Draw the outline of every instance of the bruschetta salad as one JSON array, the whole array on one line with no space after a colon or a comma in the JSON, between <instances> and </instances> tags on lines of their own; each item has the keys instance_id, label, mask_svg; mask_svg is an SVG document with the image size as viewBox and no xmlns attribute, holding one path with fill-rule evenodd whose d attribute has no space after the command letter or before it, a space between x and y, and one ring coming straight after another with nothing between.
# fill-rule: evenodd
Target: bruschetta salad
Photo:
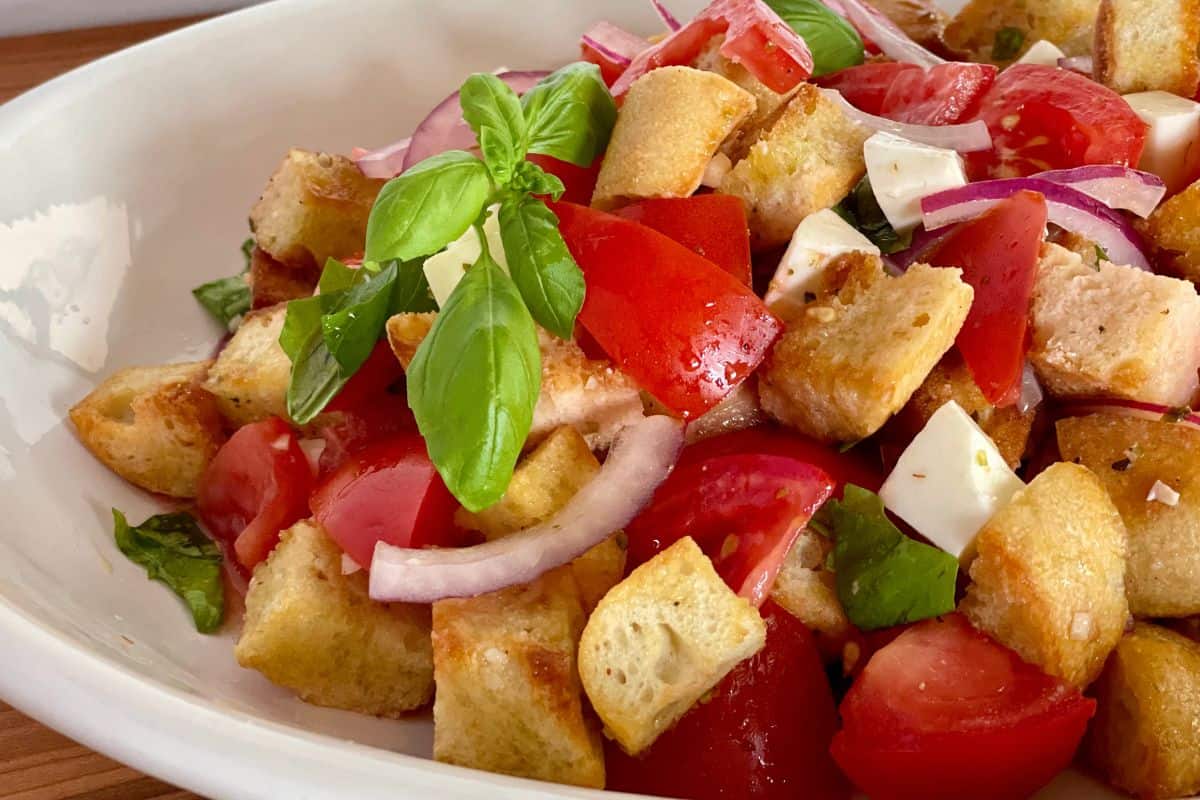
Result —
<instances>
[{"instance_id":1,"label":"bruschetta salad","mask_svg":"<svg viewBox=\"0 0 1200 800\"><path fill-rule=\"evenodd\" d=\"M122 478L181 504L139 524L114 509L117 547L183 598L200 632L237 629L236 660L311 703L391 718L432 708L437 761L544 781L686 798L936 800L1029 798L1073 765L1140 799L1200 793L1200 413L1200 74L1200 0L974 0L953 21L917 0L717 0L686 23L655 2L666 30L647 39L602 20L581 35L579 60L554 70L472 74L402 142L343 155L290 149L251 210L245 272L199 286L194 296L229 331L213 360L116 372L70 412L83 444ZM244 619L224 619L228 591L244 593Z\"/></svg>"}]
</instances>

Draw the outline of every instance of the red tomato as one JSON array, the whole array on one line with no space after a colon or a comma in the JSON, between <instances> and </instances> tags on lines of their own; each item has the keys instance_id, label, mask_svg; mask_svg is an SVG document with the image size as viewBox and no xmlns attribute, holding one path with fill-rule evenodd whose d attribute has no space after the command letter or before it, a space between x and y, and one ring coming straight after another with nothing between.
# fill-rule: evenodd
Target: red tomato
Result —
<instances>
[{"instance_id":1,"label":"red tomato","mask_svg":"<svg viewBox=\"0 0 1200 800\"><path fill-rule=\"evenodd\" d=\"M341 390L326 406L325 412L346 411L358 412L375 403L394 385L403 380L405 372L386 341L379 341L367 359Z\"/></svg>"},{"instance_id":2,"label":"red tomato","mask_svg":"<svg viewBox=\"0 0 1200 800\"><path fill-rule=\"evenodd\" d=\"M215 537L232 543L239 563L249 570L266 558L277 542L279 532L308 515L307 501L313 480L309 463L287 423L277 417L240 428L219 450L201 478L197 499L197 506L201 519Z\"/></svg>"},{"instance_id":3,"label":"red tomato","mask_svg":"<svg viewBox=\"0 0 1200 800\"><path fill-rule=\"evenodd\" d=\"M610 214L569 203L553 203L563 237L585 276L587 294L578 320L616 364L672 411L687 418L702 414L722 400L760 365L784 327L749 288L709 261L650 228Z\"/></svg>"},{"instance_id":4,"label":"red tomato","mask_svg":"<svg viewBox=\"0 0 1200 800\"><path fill-rule=\"evenodd\" d=\"M784 94L812 74L813 64L811 53L804 41L763 0L714 0L685 26L638 55L612 87L614 97L621 98L637 78L656 68L675 65L690 65L714 36L725 35L720 51L722 55L740 64L770 89Z\"/></svg>"},{"instance_id":5,"label":"red tomato","mask_svg":"<svg viewBox=\"0 0 1200 800\"><path fill-rule=\"evenodd\" d=\"M714 690L710 699L697 704L640 757L630 757L611 744L606 752L607 789L700 800L739 798L750 800L846 800L850 788L828 753L829 744L837 725L835 705L814 639L804 625L770 601L761 609L768 628L765 647L756 655L738 665Z\"/></svg>"},{"instance_id":6,"label":"red tomato","mask_svg":"<svg viewBox=\"0 0 1200 800\"><path fill-rule=\"evenodd\" d=\"M611 87L620 77L628 65L620 62L615 61L583 41L580 46L582 60L595 64L600 68L602 78L607 86Z\"/></svg>"},{"instance_id":7,"label":"red tomato","mask_svg":"<svg viewBox=\"0 0 1200 800\"><path fill-rule=\"evenodd\" d=\"M849 102L867 112L905 123L932 125L954 124L974 113L981 98L996 80L997 68L991 65L952 62L925 69L913 64L892 62L884 62L851 67L821 78L817 82L826 87L838 89Z\"/></svg>"},{"instance_id":8,"label":"red tomato","mask_svg":"<svg viewBox=\"0 0 1200 800\"><path fill-rule=\"evenodd\" d=\"M751 285L751 257L748 226L742 199L731 195L705 194L682 198L668 198L644 200L624 207L615 212L619 216L647 226L667 236L722 268L747 286Z\"/></svg>"},{"instance_id":9,"label":"red tomato","mask_svg":"<svg viewBox=\"0 0 1200 800\"><path fill-rule=\"evenodd\" d=\"M875 800L949 800L968 797L984 800L1014 800L1029 796L1070 764L1096 703L1082 696L1078 689L1048 675L971 627L964 617L956 614L917 624L875 653L840 705L844 728L833 738L832 755L857 786Z\"/></svg>"},{"instance_id":10,"label":"red tomato","mask_svg":"<svg viewBox=\"0 0 1200 800\"><path fill-rule=\"evenodd\" d=\"M964 280L973 287L975 295L968 317L957 338L957 345L976 383L988 402L996 406L1010 406L1019 399L1025 358L1028 347L1027 337L1028 311L1047 218L1046 202L1041 194L1025 191L1013 195L977 218L957 226L925 259L931 265L962 268Z\"/></svg>"},{"instance_id":11,"label":"red tomato","mask_svg":"<svg viewBox=\"0 0 1200 800\"><path fill-rule=\"evenodd\" d=\"M363 567L369 567L378 541L402 547L453 546L463 543L453 520L458 504L448 490L428 457L425 441L416 433L394 437L370 446L349 459L313 492L310 503L314 517L347 554Z\"/></svg>"},{"instance_id":12,"label":"red tomato","mask_svg":"<svg viewBox=\"0 0 1200 800\"><path fill-rule=\"evenodd\" d=\"M598 156L590 167L582 167L548 156L537 154L528 154L527 159L540 167L546 172L556 176L564 183L565 191L560 200L586 205L590 204L603 158Z\"/></svg>"},{"instance_id":13,"label":"red tomato","mask_svg":"<svg viewBox=\"0 0 1200 800\"><path fill-rule=\"evenodd\" d=\"M335 470L353 453L371 443L398 433L416 431L415 420L409 408L403 382L403 370L386 342L380 342L364 364L318 418L315 425L317 436L326 442L319 460L319 472L323 477Z\"/></svg>"},{"instance_id":14,"label":"red tomato","mask_svg":"<svg viewBox=\"0 0 1200 800\"><path fill-rule=\"evenodd\" d=\"M976 117L986 122L993 137L993 151L971 154L968 161L973 177L1020 177L1042 171L1095 164L1137 165L1142 153L1148 128L1120 95L1082 75L1053 67L1017 63L1002 72L982 100Z\"/></svg>"},{"instance_id":15,"label":"red tomato","mask_svg":"<svg viewBox=\"0 0 1200 800\"><path fill-rule=\"evenodd\" d=\"M849 103L866 112L878 116L882 115L884 101L892 85L899 75L908 72L924 73L923 69L915 64L899 62L873 62L850 67L813 79L813 82L823 87L838 90Z\"/></svg>"}]
</instances>

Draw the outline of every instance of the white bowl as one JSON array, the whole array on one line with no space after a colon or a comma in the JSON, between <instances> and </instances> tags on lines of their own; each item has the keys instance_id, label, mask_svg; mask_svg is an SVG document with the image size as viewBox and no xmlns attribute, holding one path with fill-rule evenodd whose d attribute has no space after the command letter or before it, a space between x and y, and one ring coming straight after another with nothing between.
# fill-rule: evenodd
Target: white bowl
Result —
<instances>
[{"instance_id":1,"label":"white bowl","mask_svg":"<svg viewBox=\"0 0 1200 800\"><path fill-rule=\"evenodd\" d=\"M288 145L339 152L399 139L470 71L552 67L576 57L577 34L600 16L648 34L659 26L643 0L606 4L544 0L439 3L417 0L281 0L192 27L86 66L0 107L0 580L0 697L106 755L213 798L419 798L614 797L436 764L430 760L431 727L427 720L381 721L305 705L234 662L232 629L217 637L196 634L180 602L115 551L109 509L118 506L136 519L157 511L154 501L109 473L86 453L63 422L67 409L104 376L121 367L205 357L220 334L188 294L195 284L239 271L248 210ZM1098 796L1091 783L1070 778L1048 798ZM701 2L678 0L679 13L693 12Z\"/></svg>"}]
</instances>

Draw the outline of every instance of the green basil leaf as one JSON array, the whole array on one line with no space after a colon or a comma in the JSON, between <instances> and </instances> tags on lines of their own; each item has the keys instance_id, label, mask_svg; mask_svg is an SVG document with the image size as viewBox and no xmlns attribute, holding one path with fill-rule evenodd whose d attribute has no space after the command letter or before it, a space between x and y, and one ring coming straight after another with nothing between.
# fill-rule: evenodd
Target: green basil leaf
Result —
<instances>
[{"instance_id":1,"label":"green basil leaf","mask_svg":"<svg viewBox=\"0 0 1200 800\"><path fill-rule=\"evenodd\" d=\"M850 621L862 630L873 630L916 621L952 612L954 608L958 561L950 554L906 537L887 519L882 501L875 493L847 484L842 501L830 501L822 510L821 519L835 533L834 566L838 595Z\"/></svg>"},{"instance_id":2,"label":"green basil leaf","mask_svg":"<svg viewBox=\"0 0 1200 800\"><path fill-rule=\"evenodd\" d=\"M465 151L448 151L425 160L384 185L372 208L367 224L365 260L382 263L393 259L408 261L434 253L463 234L480 215L492 190L488 170L484 163Z\"/></svg>"},{"instance_id":3,"label":"green basil leaf","mask_svg":"<svg viewBox=\"0 0 1200 800\"><path fill-rule=\"evenodd\" d=\"M250 268L254 250L256 246L256 242L254 237L249 237L243 241L240 249L244 257L245 263L245 270L249 271Z\"/></svg>"},{"instance_id":4,"label":"green basil leaf","mask_svg":"<svg viewBox=\"0 0 1200 800\"><path fill-rule=\"evenodd\" d=\"M767 4L806 42L812 54L814 62L813 78L864 63L865 54L863 41L853 27L844 19L817 0L767 0Z\"/></svg>"},{"instance_id":5,"label":"green basil leaf","mask_svg":"<svg viewBox=\"0 0 1200 800\"><path fill-rule=\"evenodd\" d=\"M409 401L432 460L452 494L470 511L478 511L498 501L504 494L529 431L541 382L541 361L535 325L514 283L485 251L460 281L417 351L407 372Z\"/></svg>"},{"instance_id":6,"label":"green basil leaf","mask_svg":"<svg viewBox=\"0 0 1200 800\"><path fill-rule=\"evenodd\" d=\"M358 269L349 267L342 262L331 257L326 262L318 283L318 291L320 295L327 295L348 289L352 286L362 277L363 273Z\"/></svg>"},{"instance_id":7,"label":"green basil leaf","mask_svg":"<svg viewBox=\"0 0 1200 800\"><path fill-rule=\"evenodd\" d=\"M252 301L251 290L245 274L207 282L192 290L194 297L219 323L228 328L251 309Z\"/></svg>"},{"instance_id":8,"label":"green basil leaf","mask_svg":"<svg viewBox=\"0 0 1200 800\"><path fill-rule=\"evenodd\" d=\"M992 54L992 61L1006 61L1014 59L1020 53L1025 41L1025 34L1021 29L1009 26L1001 28L995 32Z\"/></svg>"},{"instance_id":9,"label":"green basil leaf","mask_svg":"<svg viewBox=\"0 0 1200 800\"><path fill-rule=\"evenodd\" d=\"M164 583L183 599L190 609L197 630L208 634L220 627L224 613L224 586L222 576L222 555L219 546L202 532L192 515L181 512L154 516L137 526L131 526L122 512L112 508L115 540L120 551L133 562L145 568L149 578Z\"/></svg>"},{"instance_id":10,"label":"green basil leaf","mask_svg":"<svg viewBox=\"0 0 1200 800\"><path fill-rule=\"evenodd\" d=\"M524 143L526 126L520 101L514 90L493 74L479 73L470 76L460 89L460 100L464 119L475 133L486 165L496 183L504 186L511 181L516 167L525 157Z\"/></svg>"},{"instance_id":11,"label":"green basil leaf","mask_svg":"<svg viewBox=\"0 0 1200 800\"><path fill-rule=\"evenodd\" d=\"M551 156L582 167L588 167L606 149L616 118L616 105L601 77L598 66L582 62L576 62L560 69L545 78L521 98L528 131L527 152Z\"/></svg>"},{"instance_id":12,"label":"green basil leaf","mask_svg":"<svg viewBox=\"0 0 1200 800\"><path fill-rule=\"evenodd\" d=\"M437 307L432 295L423 268L424 258L405 262L397 261L387 262L396 264L398 272L388 316L406 312L420 312L435 311Z\"/></svg>"},{"instance_id":13,"label":"green basil leaf","mask_svg":"<svg viewBox=\"0 0 1200 800\"><path fill-rule=\"evenodd\" d=\"M500 231L510 274L534 320L566 341L573 337L575 320L583 304L585 289L583 274L571 255L559 230L557 218L541 199L526 196L506 198L499 211Z\"/></svg>"},{"instance_id":14,"label":"green basil leaf","mask_svg":"<svg viewBox=\"0 0 1200 800\"><path fill-rule=\"evenodd\" d=\"M879 205L872 188L869 177L864 176L856 187L834 210L875 244L885 254L892 254L908 248L912 242L912 231L899 233L891 225Z\"/></svg>"},{"instance_id":15,"label":"green basil leaf","mask_svg":"<svg viewBox=\"0 0 1200 800\"><path fill-rule=\"evenodd\" d=\"M398 273L398 262L392 261L377 273L366 273L367 277L357 282L340 297L334 306L321 317L322 334L326 346L346 376L353 375L368 358L383 329L392 307L393 295Z\"/></svg>"},{"instance_id":16,"label":"green basil leaf","mask_svg":"<svg viewBox=\"0 0 1200 800\"><path fill-rule=\"evenodd\" d=\"M547 172L533 162L523 161L517 167L512 183L512 187L515 191L535 195L547 195L557 201L566 190L562 181L556 176Z\"/></svg>"},{"instance_id":17,"label":"green basil leaf","mask_svg":"<svg viewBox=\"0 0 1200 800\"><path fill-rule=\"evenodd\" d=\"M279 342L293 364L286 399L288 415L296 424L304 424L312 420L344 386L350 376L344 373L326 344L322 322L324 315L335 311L346 295L346 289L331 293L289 302Z\"/></svg>"}]
</instances>

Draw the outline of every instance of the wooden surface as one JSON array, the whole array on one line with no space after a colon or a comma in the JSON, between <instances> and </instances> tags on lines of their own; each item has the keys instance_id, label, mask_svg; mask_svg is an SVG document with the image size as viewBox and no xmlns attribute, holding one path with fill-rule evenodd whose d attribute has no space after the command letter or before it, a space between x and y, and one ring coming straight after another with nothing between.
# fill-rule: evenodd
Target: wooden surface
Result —
<instances>
[{"instance_id":1,"label":"wooden surface","mask_svg":"<svg viewBox=\"0 0 1200 800\"><path fill-rule=\"evenodd\" d=\"M101 756L48 729L0 702L0 799L11 800L196 800L196 795L176 789ZM0 39L0 103L67 70L138 42L197 21L197 17Z\"/></svg>"}]
</instances>

